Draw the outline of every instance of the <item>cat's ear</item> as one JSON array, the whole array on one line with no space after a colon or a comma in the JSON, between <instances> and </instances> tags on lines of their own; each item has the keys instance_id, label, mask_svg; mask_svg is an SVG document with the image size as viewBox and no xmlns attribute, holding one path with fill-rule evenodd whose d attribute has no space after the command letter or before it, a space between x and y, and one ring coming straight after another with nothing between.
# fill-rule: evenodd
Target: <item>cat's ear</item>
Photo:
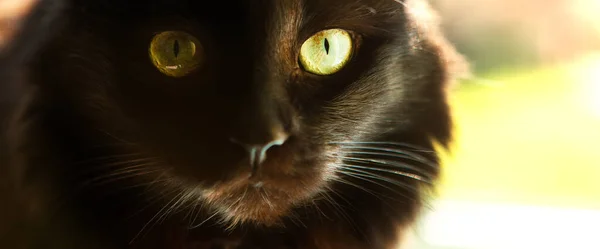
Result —
<instances>
[{"instance_id":1,"label":"cat's ear","mask_svg":"<svg viewBox=\"0 0 600 249\"><path fill-rule=\"evenodd\" d=\"M57 33L58 26L64 17L63 13L67 4L67 0L34 0L28 8L28 13L24 14L23 18L10 25L16 25L9 39L0 50L0 93L6 86L7 82L12 82L14 78L19 76L23 69L39 50L44 43L53 35Z\"/></svg>"},{"instance_id":2,"label":"cat's ear","mask_svg":"<svg viewBox=\"0 0 600 249\"><path fill-rule=\"evenodd\" d=\"M427 132L431 138L444 148L448 149L453 135L453 126L451 110L448 105L448 97L451 93L451 90L459 84L460 80L471 77L471 72L469 64L464 56L458 52L453 44L446 38L441 29L441 23L436 11L430 6L427 0L404 0L403 3L408 21L409 39L410 45L417 51L425 52L420 56L429 57L427 54L435 54L435 61L429 61L432 63L438 64L439 68L434 74L434 87L429 87L426 94L431 99L436 101L431 101L426 109L419 117L419 127Z\"/></svg>"},{"instance_id":3,"label":"cat's ear","mask_svg":"<svg viewBox=\"0 0 600 249\"><path fill-rule=\"evenodd\" d=\"M448 78L446 87L451 88L456 85L459 79L463 79L471 77L471 71L470 66L466 58L456 50L454 45L448 40L441 30L441 20L437 13L426 0L405 0L404 3L410 27L415 31L412 37L416 46L418 46L418 43L425 42L430 46L435 47L443 61Z\"/></svg>"}]
</instances>

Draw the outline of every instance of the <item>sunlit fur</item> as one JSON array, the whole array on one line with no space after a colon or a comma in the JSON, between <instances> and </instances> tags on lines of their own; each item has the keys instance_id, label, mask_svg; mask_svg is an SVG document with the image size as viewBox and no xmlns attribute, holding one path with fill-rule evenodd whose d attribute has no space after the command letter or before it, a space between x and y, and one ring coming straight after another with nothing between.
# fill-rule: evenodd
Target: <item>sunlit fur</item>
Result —
<instances>
[{"instance_id":1,"label":"sunlit fur","mask_svg":"<svg viewBox=\"0 0 600 249\"><path fill-rule=\"evenodd\" d=\"M451 140L451 116L446 101L448 87L461 59L438 31L436 18L422 1L368 0L250 0L212 1L170 0L126 1L43 0L23 25L23 30L0 58L2 89L12 89L14 100L2 105L4 120L10 121L7 137L2 137L3 173L13 185L0 193L12 214L0 226L2 248L142 248L206 248L217 245L230 245L236 248L392 248L420 211L425 192L434 184L440 171L433 142L446 146ZM168 77L154 67L148 56L148 44L156 33L178 29L197 37L204 49L202 66L183 77ZM321 76L304 71L297 60L301 44L315 33L332 27L346 30L352 35L354 47L351 60L336 74ZM266 142L277 134L288 138L282 145L271 147L259 169L250 167L253 160L243 145Z\"/></svg>"}]
</instances>

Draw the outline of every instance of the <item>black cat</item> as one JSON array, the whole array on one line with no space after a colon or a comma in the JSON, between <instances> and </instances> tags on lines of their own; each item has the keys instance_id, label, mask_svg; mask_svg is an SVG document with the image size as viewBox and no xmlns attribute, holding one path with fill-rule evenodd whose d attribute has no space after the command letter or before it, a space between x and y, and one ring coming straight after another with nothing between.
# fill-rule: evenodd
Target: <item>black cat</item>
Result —
<instances>
[{"instance_id":1,"label":"black cat","mask_svg":"<svg viewBox=\"0 0 600 249\"><path fill-rule=\"evenodd\" d=\"M304 249L353 248L393 248L420 210L424 193L435 181L440 169L433 144L447 145L451 139L451 117L445 98L454 63L460 60L438 31L427 5L419 0L241 0L219 1L160 0L133 1L123 0L40 0L12 43L5 49L0 61L2 90L12 98L3 102L4 118L8 126L2 139L3 203L0 244L1 248L86 248L91 249L146 248L300 248Z\"/></svg>"}]
</instances>

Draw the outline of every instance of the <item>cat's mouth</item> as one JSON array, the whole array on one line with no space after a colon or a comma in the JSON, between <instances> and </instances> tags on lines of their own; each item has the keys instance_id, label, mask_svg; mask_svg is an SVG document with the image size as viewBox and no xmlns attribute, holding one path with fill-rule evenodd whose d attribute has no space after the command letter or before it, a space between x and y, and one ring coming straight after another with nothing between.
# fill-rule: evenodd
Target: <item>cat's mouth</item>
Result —
<instances>
[{"instance_id":1,"label":"cat's mouth","mask_svg":"<svg viewBox=\"0 0 600 249\"><path fill-rule=\"evenodd\" d=\"M324 181L308 175L290 175L274 177L250 178L246 175L241 175L233 180L217 184L211 187L201 191L201 198L208 204L225 220L234 225L243 222L252 222L270 226L278 224L283 217L287 216L292 208L301 204L317 194L323 187Z\"/></svg>"},{"instance_id":2,"label":"cat's mouth","mask_svg":"<svg viewBox=\"0 0 600 249\"><path fill-rule=\"evenodd\" d=\"M274 226L285 220L285 218L293 215L292 210L312 200L325 190L335 172L333 159L325 157L314 148L310 151L290 149L290 147L280 147L271 150L257 171L250 166L248 158L242 158L234 162L230 161L209 169L220 170L219 174L209 175L210 171L184 171L197 168L207 169L209 167L183 167L175 161L171 164L174 169L179 168L184 170L170 172L171 183L184 193L180 194L198 202L192 205L199 205L209 213L206 214L232 226L242 223L251 223L269 226Z\"/></svg>"}]
</instances>

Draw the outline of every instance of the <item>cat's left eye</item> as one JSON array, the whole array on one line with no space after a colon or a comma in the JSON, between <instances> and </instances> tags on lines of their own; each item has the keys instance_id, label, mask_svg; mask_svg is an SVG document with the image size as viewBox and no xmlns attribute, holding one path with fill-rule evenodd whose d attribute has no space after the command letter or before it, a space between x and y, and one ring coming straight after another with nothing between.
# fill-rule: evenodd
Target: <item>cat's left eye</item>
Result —
<instances>
[{"instance_id":1,"label":"cat's left eye","mask_svg":"<svg viewBox=\"0 0 600 249\"><path fill-rule=\"evenodd\" d=\"M188 33L180 31L166 31L155 35L151 41L149 51L150 60L157 69L164 74L173 77L182 77L196 70L201 64L204 51L198 39Z\"/></svg>"},{"instance_id":2,"label":"cat's left eye","mask_svg":"<svg viewBox=\"0 0 600 249\"><path fill-rule=\"evenodd\" d=\"M353 50L353 42L352 37L349 32L341 29L326 29L315 34L303 43L300 50L299 61L304 70L317 75L330 75L335 73L342 69L350 60Z\"/></svg>"}]
</instances>

